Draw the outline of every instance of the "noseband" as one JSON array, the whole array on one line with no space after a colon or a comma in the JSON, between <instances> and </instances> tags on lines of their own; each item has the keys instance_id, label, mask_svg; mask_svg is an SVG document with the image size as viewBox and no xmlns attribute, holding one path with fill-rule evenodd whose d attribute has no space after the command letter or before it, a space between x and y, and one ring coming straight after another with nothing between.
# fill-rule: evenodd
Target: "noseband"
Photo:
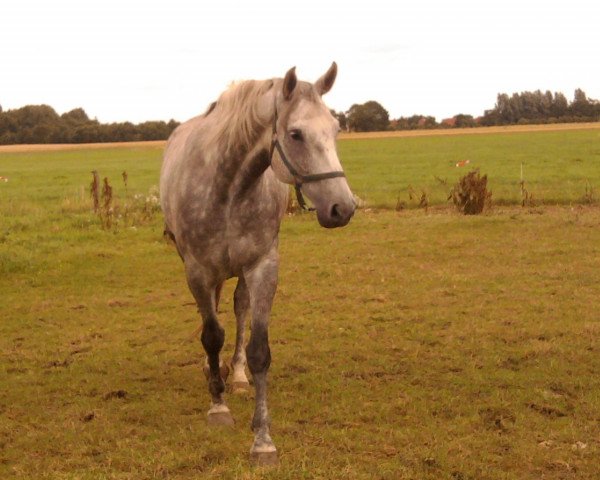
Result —
<instances>
[{"instance_id":1,"label":"noseband","mask_svg":"<svg viewBox=\"0 0 600 480\"><path fill-rule=\"evenodd\" d=\"M342 171L334 171L322 173L304 175L300 174L287 158L278 139L277 130L277 123L278 117L277 108L275 108L275 113L273 121L272 136L270 151L270 161L271 163L274 151L276 149L283 163L294 179L294 186L298 203L303 210L310 211L314 211L314 208L309 208L306 203L302 194L301 189L302 185L306 183L310 183L332 178L345 177L345 173Z\"/></svg>"}]
</instances>

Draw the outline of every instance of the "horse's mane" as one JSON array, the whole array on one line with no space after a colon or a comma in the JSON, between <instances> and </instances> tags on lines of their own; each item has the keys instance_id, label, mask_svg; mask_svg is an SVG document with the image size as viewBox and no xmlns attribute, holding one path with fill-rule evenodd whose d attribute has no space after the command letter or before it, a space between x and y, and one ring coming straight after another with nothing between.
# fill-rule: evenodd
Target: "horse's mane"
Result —
<instances>
[{"instance_id":1,"label":"horse's mane","mask_svg":"<svg viewBox=\"0 0 600 480\"><path fill-rule=\"evenodd\" d=\"M222 93L216 102L210 106L204 117L211 116L212 122L209 143L218 142L226 152L232 152L240 148L249 148L258 140L258 136L263 132L266 125L261 120L258 113L258 99L273 86L274 80L249 80L234 83Z\"/></svg>"}]
</instances>

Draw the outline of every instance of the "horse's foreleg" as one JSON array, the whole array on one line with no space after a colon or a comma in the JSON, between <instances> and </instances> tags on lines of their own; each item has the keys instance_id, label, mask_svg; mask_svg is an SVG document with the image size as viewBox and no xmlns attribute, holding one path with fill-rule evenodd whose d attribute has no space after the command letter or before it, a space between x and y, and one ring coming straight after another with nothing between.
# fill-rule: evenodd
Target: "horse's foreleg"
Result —
<instances>
[{"instance_id":1,"label":"horse's foreleg","mask_svg":"<svg viewBox=\"0 0 600 480\"><path fill-rule=\"evenodd\" d=\"M216 311L216 301L214 288L207 288L201 278L188 271L188 285L197 302L202 318L201 342L207 355L208 370L207 375L212 404L208 412L208 418L209 424L233 425L234 421L229 410L224 401L223 396L225 385L220 362L219 355L224 343L225 332L223 328L218 321Z\"/></svg>"},{"instance_id":2,"label":"horse's foreleg","mask_svg":"<svg viewBox=\"0 0 600 480\"><path fill-rule=\"evenodd\" d=\"M273 248L270 253L252 268L244 272L245 281L248 288L252 315L251 334L246 350L248 366L253 376L256 394L255 399L255 410L252 422L252 429L256 435L250 453L253 460L260 464L274 464L278 462L276 448L270 436L270 419L267 404L267 375L271 360L270 350L268 340L268 324L271 308L277 285L278 261L277 248Z\"/></svg>"},{"instance_id":3,"label":"horse's foreleg","mask_svg":"<svg viewBox=\"0 0 600 480\"><path fill-rule=\"evenodd\" d=\"M245 367L247 363L246 354L244 349L245 323L247 314L250 304L249 293L243 276L240 275L234 295L234 310L237 324L235 349L232 361L233 376L232 381L232 392L235 394L244 394L248 392L250 388L248 380L245 371Z\"/></svg>"},{"instance_id":4,"label":"horse's foreleg","mask_svg":"<svg viewBox=\"0 0 600 480\"><path fill-rule=\"evenodd\" d=\"M227 364L223 360L219 360L220 375L224 382L226 382L229 374L230 370ZM215 301L215 311L217 315L219 312L219 305L221 293L224 283L221 283L216 286L214 295ZM208 355L205 360L205 364L203 370L206 378L210 383L210 371L209 360Z\"/></svg>"}]
</instances>

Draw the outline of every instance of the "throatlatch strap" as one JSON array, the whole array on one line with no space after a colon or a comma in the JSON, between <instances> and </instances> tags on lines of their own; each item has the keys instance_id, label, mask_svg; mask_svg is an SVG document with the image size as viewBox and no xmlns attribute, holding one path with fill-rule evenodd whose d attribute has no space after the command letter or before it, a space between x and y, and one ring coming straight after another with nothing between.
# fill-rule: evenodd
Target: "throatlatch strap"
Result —
<instances>
[{"instance_id":1,"label":"throatlatch strap","mask_svg":"<svg viewBox=\"0 0 600 480\"><path fill-rule=\"evenodd\" d=\"M302 209L306 211L314 211L317 210L313 207L308 207L305 201L301 191L300 185L296 184L294 186L297 199L298 203L301 208Z\"/></svg>"}]
</instances>

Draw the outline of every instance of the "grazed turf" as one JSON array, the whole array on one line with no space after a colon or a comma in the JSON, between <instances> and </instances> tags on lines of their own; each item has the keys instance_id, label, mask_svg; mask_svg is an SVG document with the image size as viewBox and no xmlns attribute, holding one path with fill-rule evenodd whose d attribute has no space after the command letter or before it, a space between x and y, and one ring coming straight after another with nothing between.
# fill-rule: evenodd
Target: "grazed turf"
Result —
<instances>
[{"instance_id":1,"label":"grazed turf","mask_svg":"<svg viewBox=\"0 0 600 480\"><path fill-rule=\"evenodd\" d=\"M238 425L232 430L209 430L204 419L209 399L201 372L202 353L194 333L199 323L177 254L162 239L160 214L134 225L121 223L116 231L103 231L92 213L85 190L93 167L111 176L122 205L126 195L119 181L122 169L129 171L129 195L146 192L156 179L160 150L119 150L0 156L0 170L10 171L10 182L0 185L0 289L3 307L0 334L0 478L176 478L520 479L596 479L600 449L600 346L600 208L591 206L494 209L490 215L467 218L446 209L395 211L361 211L345 230L321 230L311 214L287 218L282 226L280 286L273 311L271 333L273 359L270 395L274 437L282 457L279 469L264 472L249 465L251 399L227 397ZM233 335L232 284L225 285L221 316L227 330L226 353L231 356ZM354 165L354 180L364 178Z\"/></svg>"}]
</instances>

